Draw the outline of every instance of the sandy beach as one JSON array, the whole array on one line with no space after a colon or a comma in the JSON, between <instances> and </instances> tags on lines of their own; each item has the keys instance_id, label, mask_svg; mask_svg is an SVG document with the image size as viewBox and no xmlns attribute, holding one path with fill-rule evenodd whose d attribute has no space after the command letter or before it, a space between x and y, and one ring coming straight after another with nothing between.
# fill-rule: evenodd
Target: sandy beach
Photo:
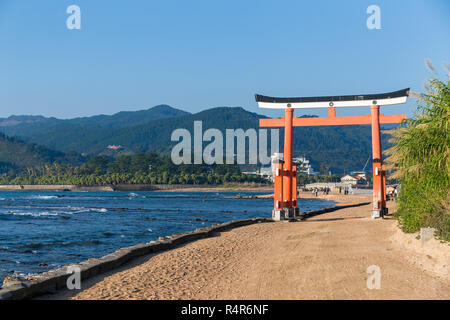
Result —
<instances>
[{"instance_id":1,"label":"sandy beach","mask_svg":"<svg viewBox=\"0 0 450 320\"><path fill-rule=\"evenodd\" d=\"M81 291L63 291L41 299L450 299L450 246L433 239L423 243L416 238L417 234L404 234L397 226L397 221L391 216L376 220L370 218L371 205L349 208L313 217L301 222L285 222L261 223L234 229L154 255L144 256L114 271L83 281ZM366 283L369 275L366 271L370 265L380 266L382 288L369 290ZM344 204L370 202L370 197L364 196L327 195L322 197ZM393 202L389 202L390 211L395 210Z\"/></svg>"}]
</instances>

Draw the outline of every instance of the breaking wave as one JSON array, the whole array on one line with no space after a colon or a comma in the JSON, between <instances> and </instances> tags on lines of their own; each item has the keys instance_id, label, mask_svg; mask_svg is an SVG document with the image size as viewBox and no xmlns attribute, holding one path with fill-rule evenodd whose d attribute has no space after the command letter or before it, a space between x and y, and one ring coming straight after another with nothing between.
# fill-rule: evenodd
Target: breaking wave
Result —
<instances>
[{"instance_id":1,"label":"breaking wave","mask_svg":"<svg viewBox=\"0 0 450 320\"><path fill-rule=\"evenodd\" d=\"M50 199L56 199L59 197L55 195L35 195L30 197L30 198L35 199L49 200Z\"/></svg>"}]
</instances>

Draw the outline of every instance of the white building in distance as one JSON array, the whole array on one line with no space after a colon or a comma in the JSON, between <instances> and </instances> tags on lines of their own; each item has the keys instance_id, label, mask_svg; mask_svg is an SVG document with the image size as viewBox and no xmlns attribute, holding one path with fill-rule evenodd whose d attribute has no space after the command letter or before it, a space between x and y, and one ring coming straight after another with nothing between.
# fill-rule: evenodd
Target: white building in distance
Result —
<instances>
[{"instance_id":1,"label":"white building in distance","mask_svg":"<svg viewBox=\"0 0 450 320\"><path fill-rule=\"evenodd\" d=\"M319 173L315 172L310 163L309 160L306 159L306 157L296 157L298 158L293 158L293 162L297 165L297 170L298 172L310 175L315 175Z\"/></svg>"},{"instance_id":2,"label":"white building in distance","mask_svg":"<svg viewBox=\"0 0 450 320\"><path fill-rule=\"evenodd\" d=\"M367 183L366 179L361 176L357 175L355 175L347 174L341 178L341 182L344 183L354 185L361 184L365 184Z\"/></svg>"},{"instance_id":3,"label":"white building in distance","mask_svg":"<svg viewBox=\"0 0 450 320\"><path fill-rule=\"evenodd\" d=\"M262 176L274 181L275 168L275 164L280 163L278 162L284 160L284 153L274 153L271 157L271 167L261 167L259 173ZM304 174L313 175L318 174L314 170L310 164L309 160L304 157L293 158L293 164L297 166L297 171Z\"/></svg>"}]
</instances>

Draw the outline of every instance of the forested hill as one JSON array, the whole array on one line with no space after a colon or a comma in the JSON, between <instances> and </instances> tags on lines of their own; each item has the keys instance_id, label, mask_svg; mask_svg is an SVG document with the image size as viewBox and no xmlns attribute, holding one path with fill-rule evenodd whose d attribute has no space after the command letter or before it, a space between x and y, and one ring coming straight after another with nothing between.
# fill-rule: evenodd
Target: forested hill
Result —
<instances>
[{"instance_id":1,"label":"forested hill","mask_svg":"<svg viewBox=\"0 0 450 320\"><path fill-rule=\"evenodd\" d=\"M75 165L81 164L84 160L79 154L73 153L65 153L58 151L54 151L42 146L32 143L26 143L14 137L10 138L1 133L0 134L0 172L14 174L14 172L24 170L29 167L37 167L55 162L65 163Z\"/></svg>"},{"instance_id":2,"label":"forested hill","mask_svg":"<svg viewBox=\"0 0 450 320\"><path fill-rule=\"evenodd\" d=\"M57 124L66 124L84 126L93 126L103 128L117 128L142 124L151 121L174 117L182 115L188 115L191 113L165 105L159 105L146 110L132 111L124 111L111 115L97 115L89 117L82 117L64 120L52 117L34 116L25 115L19 116L14 115L7 118L0 118L0 127L8 136L17 135L31 136L35 130L43 128L51 127Z\"/></svg>"},{"instance_id":3,"label":"forested hill","mask_svg":"<svg viewBox=\"0 0 450 320\"><path fill-rule=\"evenodd\" d=\"M167 106L151 108L145 112L137 111L138 116L132 112L121 113L111 116L101 116L63 120L48 118L25 122L14 125L10 122L6 127L0 120L0 130L10 135L16 135L23 139L43 145L49 148L65 152L74 151L79 153L116 155L122 153L169 152L175 143L170 141L171 133L178 128L183 128L193 132L193 121L202 120L204 130L215 127L225 133L225 129L238 129L259 128L258 120L264 116L249 112L239 107L222 107L209 109L195 114L191 114ZM294 129L294 150L296 156L305 156L310 159L316 171L321 167L329 166L332 172L337 173L352 170L361 170L371 153L371 134L369 126L343 126L339 127L299 127ZM118 145L123 146L116 154L109 152L107 145ZM282 145L283 130L280 130L280 148ZM383 141L385 147L387 140L384 136Z\"/></svg>"},{"instance_id":4,"label":"forested hill","mask_svg":"<svg viewBox=\"0 0 450 320\"><path fill-rule=\"evenodd\" d=\"M76 125L93 125L105 128L119 128L133 126L146 123L150 121L154 121L169 118L186 115L190 115L190 113L177 109L171 107L167 105L159 105L147 110L133 111L124 111L111 115L100 115L89 117L70 119L65 122Z\"/></svg>"}]
</instances>

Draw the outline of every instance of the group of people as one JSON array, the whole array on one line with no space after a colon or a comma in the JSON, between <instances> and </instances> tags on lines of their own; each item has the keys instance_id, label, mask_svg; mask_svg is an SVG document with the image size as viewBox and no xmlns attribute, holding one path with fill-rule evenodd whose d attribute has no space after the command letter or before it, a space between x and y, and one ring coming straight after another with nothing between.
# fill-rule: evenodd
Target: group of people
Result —
<instances>
[{"instance_id":1,"label":"group of people","mask_svg":"<svg viewBox=\"0 0 450 320\"><path fill-rule=\"evenodd\" d=\"M331 192L331 188L327 186L321 188L315 187L311 189L310 189L312 193L316 198L321 190L323 193L323 195L327 195ZM340 194L344 193L344 195L353 194L353 190L352 190L351 186L347 186L343 187L341 185L338 189ZM307 189L304 189L304 191L307 191Z\"/></svg>"},{"instance_id":2,"label":"group of people","mask_svg":"<svg viewBox=\"0 0 450 320\"><path fill-rule=\"evenodd\" d=\"M329 187L323 187L325 188L321 188L320 190L324 192L323 193L324 195L328 195L331 190ZM312 192L315 196L316 197L318 196L319 190L320 189L316 187L314 188L313 188Z\"/></svg>"},{"instance_id":3,"label":"group of people","mask_svg":"<svg viewBox=\"0 0 450 320\"><path fill-rule=\"evenodd\" d=\"M344 195L348 195L350 193L351 189L351 186L350 188L346 186L344 189L341 187L339 187L339 191L340 195L342 192L342 188L344 191Z\"/></svg>"}]
</instances>

